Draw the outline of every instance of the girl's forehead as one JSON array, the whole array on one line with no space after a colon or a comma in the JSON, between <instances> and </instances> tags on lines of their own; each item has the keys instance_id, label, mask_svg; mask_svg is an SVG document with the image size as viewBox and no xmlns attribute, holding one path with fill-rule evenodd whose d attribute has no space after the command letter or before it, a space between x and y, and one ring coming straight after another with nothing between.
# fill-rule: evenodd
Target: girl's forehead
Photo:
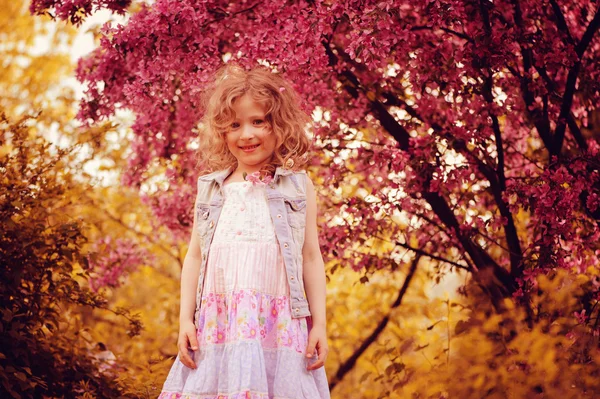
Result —
<instances>
[{"instance_id":1,"label":"girl's forehead","mask_svg":"<svg viewBox=\"0 0 600 399\"><path fill-rule=\"evenodd\" d=\"M256 100L251 96L246 94L241 97L237 98L232 104L232 108L235 114L264 114L266 110L266 105L260 101Z\"/></svg>"}]
</instances>

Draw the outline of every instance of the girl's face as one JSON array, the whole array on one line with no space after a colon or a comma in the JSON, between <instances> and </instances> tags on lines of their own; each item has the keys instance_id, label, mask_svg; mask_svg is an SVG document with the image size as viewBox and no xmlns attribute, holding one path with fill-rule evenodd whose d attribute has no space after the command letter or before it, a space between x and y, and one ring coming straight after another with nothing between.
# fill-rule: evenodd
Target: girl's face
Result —
<instances>
[{"instance_id":1,"label":"girl's face","mask_svg":"<svg viewBox=\"0 0 600 399\"><path fill-rule=\"evenodd\" d=\"M276 143L276 135L269 127L265 118L265 111L263 107L252 99L250 95L246 94L234 101L232 107L235 113L235 118L231 124L226 135L226 141L229 151L234 155L238 162L238 169L251 173L258 170L270 161L274 152Z\"/></svg>"}]
</instances>

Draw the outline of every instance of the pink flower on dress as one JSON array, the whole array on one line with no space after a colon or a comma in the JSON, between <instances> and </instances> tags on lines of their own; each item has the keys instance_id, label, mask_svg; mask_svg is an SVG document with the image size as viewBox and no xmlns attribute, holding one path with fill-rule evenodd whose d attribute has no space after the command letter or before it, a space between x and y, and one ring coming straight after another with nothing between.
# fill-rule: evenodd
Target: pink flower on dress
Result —
<instances>
[{"instance_id":1,"label":"pink flower on dress","mask_svg":"<svg viewBox=\"0 0 600 399\"><path fill-rule=\"evenodd\" d=\"M270 176L265 176L262 180L260 177L260 173L261 172L257 171L246 175L245 179L250 182L255 186L263 186L268 184L272 182L272 177Z\"/></svg>"}]
</instances>

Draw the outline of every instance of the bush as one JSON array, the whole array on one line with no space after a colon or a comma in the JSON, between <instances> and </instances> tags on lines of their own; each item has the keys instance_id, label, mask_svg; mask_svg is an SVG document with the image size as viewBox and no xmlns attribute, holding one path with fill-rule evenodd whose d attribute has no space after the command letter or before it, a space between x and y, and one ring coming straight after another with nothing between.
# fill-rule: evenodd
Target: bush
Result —
<instances>
[{"instance_id":1,"label":"bush","mask_svg":"<svg viewBox=\"0 0 600 399\"><path fill-rule=\"evenodd\" d=\"M3 307L0 325L0 397L24 398L59 397L122 397L114 366L102 360L102 350L86 339L86 329L81 320L81 312L103 309L109 311L106 299L87 288L88 270L87 257L82 248L86 241L83 231L83 223L72 216L74 189L82 184L76 181L66 162L73 149L57 150L26 126L27 118L16 123L10 122L3 113L0 117L0 223L0 248L1 276L0 297ZM136 335L141 327L136 318L127 317L127 310L114 312L126 316L131 322L130 334Z\"/></svg>"},{"instance_id":2,"label":"bush","mask_svg":"<svg viewBox=\"0 0 600 399\"><path fill-rule=\"evenodd\" d=\"M600 391L600 354L598 350L598 340L593 327L595 320L584 320L579 316L591 291L596 293L597 270L590 268L587 274L576 274L563 269L556 270L550 275L538 274L536 294L531 298L533 305L533 317L528 317L527 313L511 299L505 299L506 310L500 313L494 312L483 297L470 297L466 315L454 325L454 331L448 338L450 353L443 352L430 363L426 362L417 367L407 367L389 379L404 381L397 397L428 398L597 398Z\"/></svg>"}]
</instances>

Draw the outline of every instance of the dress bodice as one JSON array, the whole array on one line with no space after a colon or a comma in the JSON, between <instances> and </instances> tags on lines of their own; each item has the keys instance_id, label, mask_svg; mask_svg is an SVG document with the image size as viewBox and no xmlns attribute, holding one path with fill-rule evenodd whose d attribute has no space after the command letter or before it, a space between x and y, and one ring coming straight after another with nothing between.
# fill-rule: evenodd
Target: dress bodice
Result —
<instances>
[{"instance_id":1,"label":"dress bodice","mask_svg":"<svg viewBox=\"0 0 600 399\"><path fill-rule=\"evenodd\" d=\"M254 185L249 182L234 182L223 185L224 199L223 208L219 218L212 243L229 243L237 241L250 242L276 242L276 235L271 219L264 186Z\"/></svg>"}]
</instances>

